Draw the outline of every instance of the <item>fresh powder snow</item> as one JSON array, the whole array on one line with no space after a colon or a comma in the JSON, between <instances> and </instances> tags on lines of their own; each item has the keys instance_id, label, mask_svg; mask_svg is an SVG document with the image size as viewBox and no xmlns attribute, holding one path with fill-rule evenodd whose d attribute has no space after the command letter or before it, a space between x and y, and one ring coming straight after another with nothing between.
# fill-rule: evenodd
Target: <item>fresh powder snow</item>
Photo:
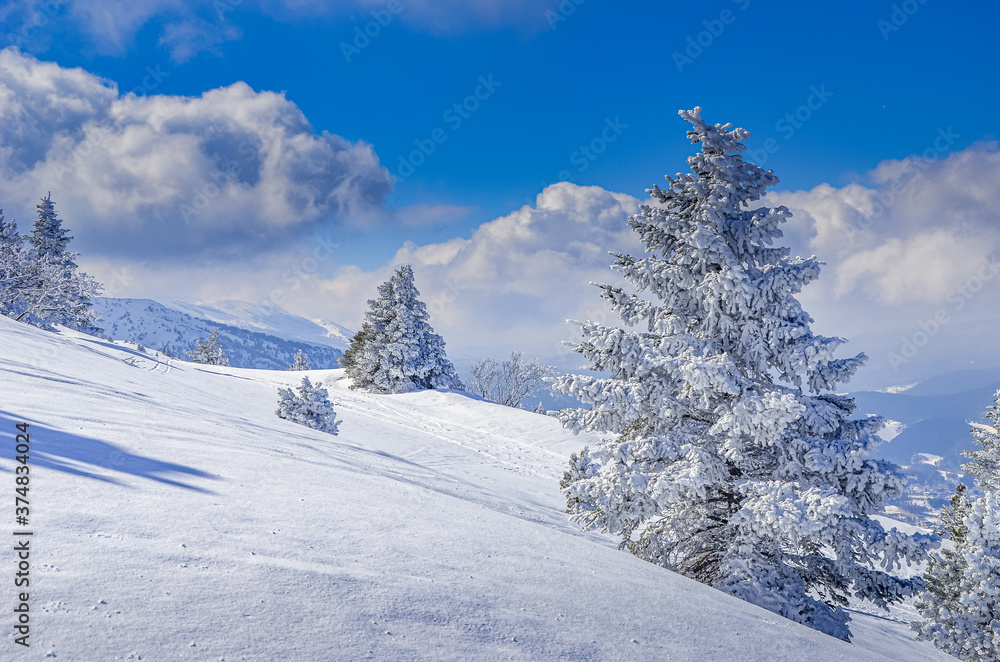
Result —
<instances>
[{"instance_id":1,"label":"fresh powder snow","mask_svg":"<svg viewBox=\"0 0 1000 662\"><path fill-rule=\"evenodd\" d=\"M28 421L31 435L31 648L13 644L12 591L5 593L4 660L250 660L943 660L952 659L907 631L912 612L852 613L853 643L848 644L616 550L614 539L581 531L568 520L558 484L569 454L595 438L571 435L552 417L495 405L463 393L431 390L399 395L377 395L351 390L341 370L270 371L190 364L121 342L113 343L71 331L47 332L0 316L0 378L2 382L0 481L10 496L14 483L16 424ZM342 421L337 437L275 417L276 389L298 385L304 374L325 385ZM12 551L2 552L4 574L14 575Z\"/></svg>"}]
</instances>

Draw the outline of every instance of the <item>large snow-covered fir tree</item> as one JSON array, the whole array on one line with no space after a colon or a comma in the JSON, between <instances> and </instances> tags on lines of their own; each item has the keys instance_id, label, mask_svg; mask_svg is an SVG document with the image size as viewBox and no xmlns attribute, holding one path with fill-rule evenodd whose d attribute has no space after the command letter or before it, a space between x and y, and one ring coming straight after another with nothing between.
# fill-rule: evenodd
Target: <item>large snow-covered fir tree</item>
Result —
<instances>
[{"instance_id":1,"label":"large snow-covered fir tree","mask_svg":"<svg viewBox=\"0 0 1000 662\"><path fill-rule=\"evenodd\" d=\"M426 306L419 298L419 292L414 285L412 268L407 264L396 269L392 277L378 287L378 299L369 300L362 331L357 334L344 358L345 371L353 380L352 388L381 393L403 393L416 390L437 388L462 389L463 385L452 363L447 359L444 340L430 326Z\"/></svg>"},{"instance_id":2,"label":"large snow-covered fir tree","mask_svg":"<svg viewBox=\"0 0 1000 662\"><path fill-rule=\"evenodd\" d=\"M192 362L211 365L228 366L229 362L220 344L218 329L214 329L209 335L207 339L197 339L193 350L187 352L187 355L191 357Z\"/></svg>"},{"instance_id":3,"label":"large snow-covered fir tree","mask_svg":"<svg viewBox=\"0 0 1000 662\"><path fill-rule=\"evenodd\" d=\"M559 413L569 428L610 433L599 446L573 456L562 484L572 516L586 527L619 534L622 546L638 556L834 636L849 640L847 597L868 600L881 607L915 593L922 582L894 577L891 570L924 559L933 539L887 530L868 516L882 511L884 499L899 496L905 479L896 465L869 457L884 421L878 417L852 419L854 400L829 392L849 379L867 357L834 358L844 339L816 336L795 295L820 272L816 259L790 259L788 249L772 246L789 214L788 209L752 206L778 178L741 157L748 131L725 124L708 125L697 108L679 113L690 125L688 136L701 150L687 160L693 172L677 174L666 189L650 188L651 201L627 221L647 250L640 258L618 253L614 267L635 290L601 284L602 293L627 328L581 321L582 340L574 348L608 376L569 375L556 379L556 388L591 406Z\"/></svg>"},{"instance_id":4,"label":"large snow-covered fir tree","mask_svg":"<svg viewBox=\"0 0 1000 662\"><path fill-rule=\"evenodd\" d=\"M960 485L950 508L946 507L942 514L942 522L953 543L953 549L943 549L933 555L925 575L927 588L915 605L923 620L910 624L918 632L918 638L931 641L938 647L959 659L1000 662L1000 630L995 626L1000 620L1000 472L1000 391L986 415L991 424L978 424L971 429L976 442L982 448L965 453L972 460L962 466L983 491L982 496L971 501L965 496L965 487Z\"/></svg>"},{"instance_id":5,"label":"large snow-covered fir tree","mask_svg":"<svg viewBox=\"0 0 1000 662\"><path fill-rule=\"evenodd\" d=\"M303 377L302 381L294 392L289 388L278 388L279 404L276 414L281 418L321 431L337 435L340 421L337 420L334 408L328 397L328 393L321 382L313 385L307 377Z\"/></svg>"},{"instance_id":6,"label":"large snow-covered fir tree","mask_svg":"<svg viewBox=\"0 0 1000 662\"><path fill-rule=\"evenodd\" d=\"M963 642L956 640L958 630L956 617L961 613L960 583L967 564L964 556L968 548L968 528L965 523L970 505L965 484L959 484L949 504L942 509L940 526L936 533L949 538L952 544L932 553L924 577L926 583L925 590L915 604L915 608L925 619L912 622L911 627L917 631L917 638L930 641L943 650L950 652L960 650Z\"/></svg>"}]
</instances>

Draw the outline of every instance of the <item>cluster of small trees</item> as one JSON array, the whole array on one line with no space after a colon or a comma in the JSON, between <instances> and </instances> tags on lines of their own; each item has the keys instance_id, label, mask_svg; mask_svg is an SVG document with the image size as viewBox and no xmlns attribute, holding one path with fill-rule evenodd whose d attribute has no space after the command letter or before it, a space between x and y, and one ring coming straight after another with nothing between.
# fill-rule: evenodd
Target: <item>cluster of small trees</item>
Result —
<instances>
[{"instance_id":1,"label":"cluster of small trees","mask_svg":"<svg viewBox=\"0 0 1000 662\"><path fill-rule=\"evenodd\" d=\"M975 426L971 432L981 449L965 453L972 460L963 467L983 494L972 500L965 485L960 484L950 504L942 512L939 534L950 537L953 546L933 553L925 575L926 591L915 604L922 619L911 624L920 639L932 641L938 647L959 659L990 661L1000 660L1000 631L996 626L1000 621L1000 391L986 414L990 424Z\"/></svg>"},{"instance_id":2,"label":"cluster of small trees","mask_svg":"<svg viewBox=\"0 0 1000 662\"><path fill-rule=\"evenodd\" d=\"M473 378L467 385L468 391L499 404L517 408L530 395L536 394L546 382L554 377L556 372L554 367L542 363L537 359L530 360L525 359L523 353L515 350L505 361L500 362L488 356L473 367Z\"/></svg>"},{"instance_id":3,"label":"cluster of small trees","mask_svg":"<svg viewBox=\"0 0 1000 662\"><path fill-rule=\"evenodd\" d=\"M49 193L37 206L38 216L31 234L25 237L20 234L14 220L6 221L0 209L0 313L18 320L44 328L61 325L91 333L101 331L95 326L96 314L90 299L99 294L102 287L95 280L80 270L75 262L77 255L66 250L71 238L58 217Z\"/></svg>"}]
</instances>

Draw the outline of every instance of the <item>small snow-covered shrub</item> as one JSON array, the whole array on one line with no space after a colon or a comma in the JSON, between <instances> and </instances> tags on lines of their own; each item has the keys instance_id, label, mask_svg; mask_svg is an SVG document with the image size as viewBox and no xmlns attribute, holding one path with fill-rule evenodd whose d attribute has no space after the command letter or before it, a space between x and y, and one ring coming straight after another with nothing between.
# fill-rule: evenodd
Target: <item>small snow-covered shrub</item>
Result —
<instances>
[{"instance_id":1,"label":"small snow-covered shrub","mask_svg":"<svg viewBox=\"0 0 1000 662\"><path fill-rule=\"evenodd\" d=\"M310 363L308 357L301 348L299 349L294 356L293 362L288 369L290 371L306 371L311 369Z\"/></svg>"},{"instance_id":2,"label":"small snow-covered shrub","mask_svg":"<svg viewBox=\"0 0 1000 662\"><path fill-rule=\"evenodd\" d=\"M313 385L307 377L303 377L301 384L294 391L290 388L278 388L279 404L276 413L278 417L321 431L336 435L340 421L336 420L336 415L332 404L329 399L327 390L319 383Z\"/></svg>"},{"instance_id":3,"label":"small snow-covered shrub","mask_svg":"<svg viewBox=\"0 0 1000 662\"><path fill-rule=\"evenodd\" d=\"M195 348L186 354L192 358L192 362L202 364L224 366L229 366L228 359L220 344L218 329L214 329L210 334L207 340L197 339Z\"/></svg>"}]
</instances>

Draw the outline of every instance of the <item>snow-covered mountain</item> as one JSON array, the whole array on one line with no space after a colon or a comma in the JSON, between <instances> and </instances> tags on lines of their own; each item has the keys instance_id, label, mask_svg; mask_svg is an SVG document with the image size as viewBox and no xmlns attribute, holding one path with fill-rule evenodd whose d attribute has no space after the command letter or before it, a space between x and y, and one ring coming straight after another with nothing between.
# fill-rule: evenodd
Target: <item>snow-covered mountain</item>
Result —
<instances>
[{"instance_id":1,"label":"snow-covered mountain","mask_svg":"<svg viewBox=\"0 0 1000 662\"><path fill-rule=\"evenodd\" d=\"M938 376L897 392L869 392L851 393L859 406L859 413L879 414L899 423L898 432L890 441L876 450L875 455L902 465L910 478L905 497L891 503L893 516L915 523L928 524L936 521L941 509L954 493L956 486L964 474L960 466L969 460L961 452L977 448L970 433L970 422L983 421L985 412L992 404L994 395L1000 387L1000 370L964 370Z\"/></svg>"},{"instance_id":2,"label":"snow-covered mountain","mask_svg":"<svg viewBox=\"0 0 1000 662\"><path fill-rule=\"evenodd\" d=\"M11 627L3 644L3 660L135 660L767 660L950 660L927 642L916 642L904 624L914 613L905 606L880 616L852 611L853 644L847 644L621 552L608 537L582 533L567 518L558 485L568 454L592 440L567 433L553 418L483 402L462 393L429 391L384 397L348 390L341 370L311 370L310 379L326 383L342 423L336 438L277 418L277 388L295 383L301 373L203 366L68 331L56 335L0 316L0 443L0 477L13 489L16 424L30 423L30 602L31 649L15 646Z\"/></svg>"},{"instance_id":3,"label":"snow-covered mountain","mask_svg":"<svg viewBox=\"0 0 1000 662\"><path fill-rule=\"evenodd\" d=\"M251 304L229 301L218 304L214 307L175 303L172 309L150 299L98 298L93 301L100 315L99 325L111 339L135 342L156 350L164 349L176 356L187 358L185 352L193 347L196 340L206 338L213 329L219 329L220 343L231 364L237 367L268 369L285 369L291 364L294 354L301 349L307 354L312 366L318 368L333 368L349 342L349 330L329 322L328 328L277 308L265 311Z\"/></svg>"},{"instance_id":4,"label":"snow-covered mountain","mask_svg":"<svg viewBox=\"0 0 1000 662\"><path fill-rule=\"evenodd\" d=\"M279 337L288 340L328 345L343 351L349 346L353 333L347 328L326 319L311 320L290 313L275 305L262 306L242 301L225 300L209 305L175 300L168 302L170 307L194 317Z\"/></svg>"}]
</instances>

